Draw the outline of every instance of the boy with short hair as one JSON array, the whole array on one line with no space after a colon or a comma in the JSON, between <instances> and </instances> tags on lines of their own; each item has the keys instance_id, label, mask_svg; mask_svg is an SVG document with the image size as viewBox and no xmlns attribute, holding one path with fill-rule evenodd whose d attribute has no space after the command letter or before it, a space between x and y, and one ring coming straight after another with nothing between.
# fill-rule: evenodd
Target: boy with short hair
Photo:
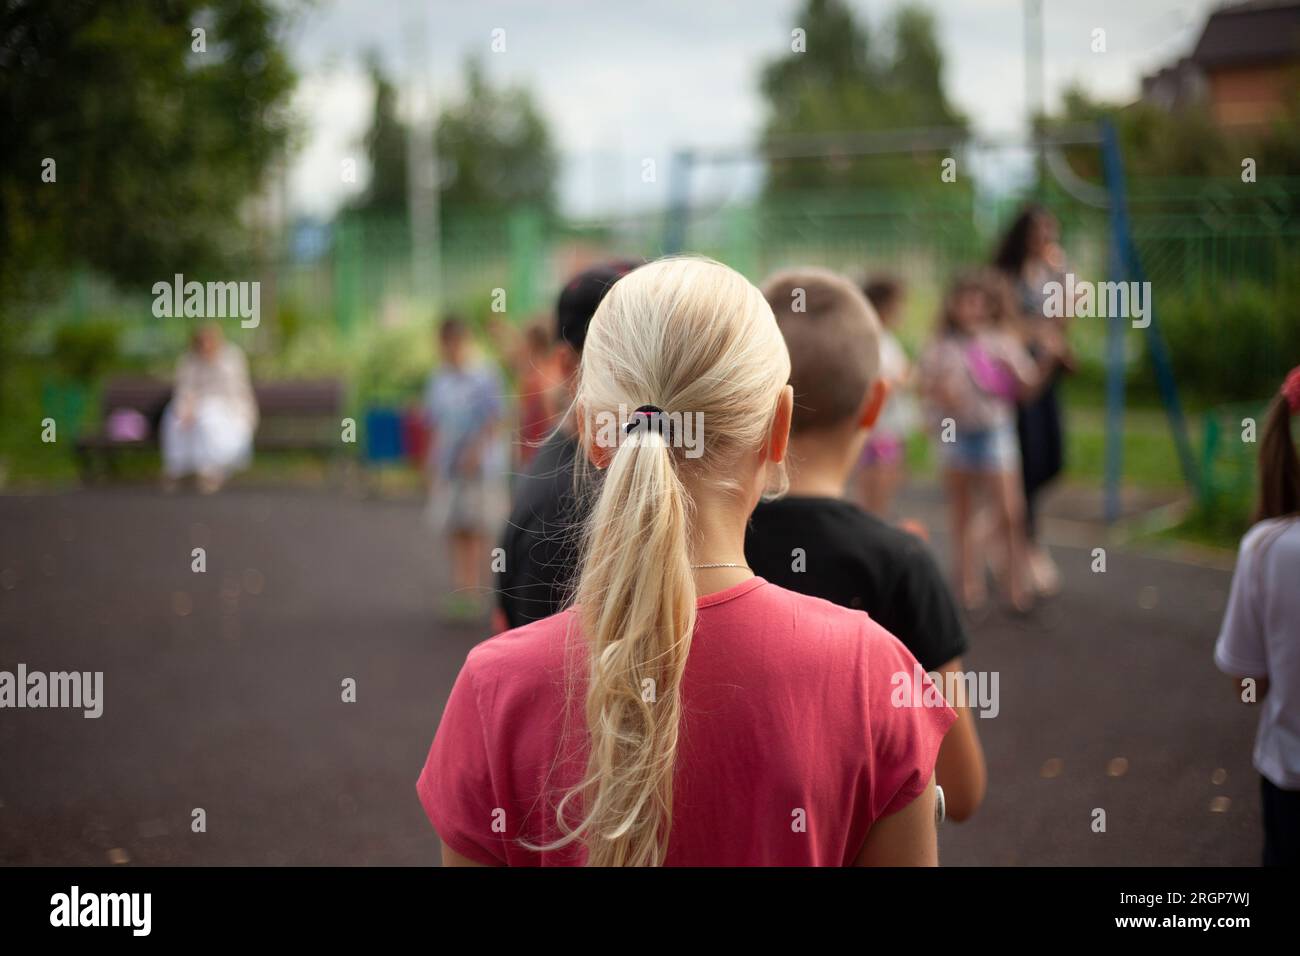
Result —
<instances>
[{"instance_id":1,"label":"boy with short hair","mask_svg":"<svg viewBox=\"0 0 1300 956\"><path fill-rule=\"evenodd\" d=\"M871 306L854 284L827 270L807 268L778 273L762 287L785 338L792 364L791 381L795 395L788 460L790 491L786 497L757 506L746 539L746 557L754 572L774 584L864 611L903 642L928 672L962 672L961 656L969 646L954 603L931 555L919 539L887 524L841 497L854 466L883 406L888 391L880 378L880 324ZM945 795L949 818L968 819L982 800L987 780L970 703L958 708L959 717L942 744L936 772Z\"/></svg>"}]
</instances>

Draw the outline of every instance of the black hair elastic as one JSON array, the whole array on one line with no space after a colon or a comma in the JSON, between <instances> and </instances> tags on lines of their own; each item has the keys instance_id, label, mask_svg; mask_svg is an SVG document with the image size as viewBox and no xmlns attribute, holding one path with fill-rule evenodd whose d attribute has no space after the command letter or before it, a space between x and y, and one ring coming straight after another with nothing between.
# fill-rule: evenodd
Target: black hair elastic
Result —
<instances>
[{"instance_id":1,"label":"black hair elastic","mask_svg":"<svg viewBox=\"0 0 1300 956\"><path fill-rule=\"evenodd\" d=\"M634 410L625 426L625 433L629 435L646 423L648 428L658 430L670 445L673 439L673 429L671 420L663 410L656 406L648 404L641 406Z\"/></svg>"}]
</instances>

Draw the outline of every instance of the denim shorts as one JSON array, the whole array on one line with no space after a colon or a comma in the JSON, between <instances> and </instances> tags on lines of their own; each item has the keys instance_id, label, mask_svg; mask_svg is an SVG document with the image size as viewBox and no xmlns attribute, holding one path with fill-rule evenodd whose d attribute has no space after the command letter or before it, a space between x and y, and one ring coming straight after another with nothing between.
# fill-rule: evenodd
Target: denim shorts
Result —
<instances>
[{"instance_id":1,"label":"denim shorts","mask_svg":"<svg viewBox=\"0 0 1300 956\"><path fill-rule=\"evenodd\" d=\"M945 467L952 470L976 472L1000 472L1017 470L1020 464L1020 455L1017 435L1012 424L1008 423L990 428L978 430L963 429L959 425L955 430L953 442L940 442L940 457Z\"/></svg>"}]
</instances>

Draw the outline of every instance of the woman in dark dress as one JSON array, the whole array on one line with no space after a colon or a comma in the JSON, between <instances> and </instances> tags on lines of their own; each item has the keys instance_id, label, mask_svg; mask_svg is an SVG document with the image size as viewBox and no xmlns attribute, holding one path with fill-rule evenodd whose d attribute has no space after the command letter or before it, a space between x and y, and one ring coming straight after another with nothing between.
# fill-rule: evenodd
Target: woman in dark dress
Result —
<instances>
[{"instance_id":1,"label":"woman in dark dress","mask_svg":"<svg viewBox=\"0 0 1300 956\"><path fill-rule=\"evenodd\" d=\"M1048 336L1064 336L1064 319L1045 316L1046 283L1064 282L1065 260L1058 241L1059 227L1056 218L1042 206L1028 205L1020 212L1003 239L992 263L1009 279L1016 293L1031 351L1037 355ZM1063 470L1064 437L1058 385L1061 374L1069 369L1068 351L1063 356L1048 385L1029 400L1018 405L1017 424L1026 506L1026 529L1029 539L1028 562L1033 584L1040 595L1051 595L1059 590L1059 573L1046 548L1039 542L1037 515L1040 492Z\"/></svg>"}]
</instances>

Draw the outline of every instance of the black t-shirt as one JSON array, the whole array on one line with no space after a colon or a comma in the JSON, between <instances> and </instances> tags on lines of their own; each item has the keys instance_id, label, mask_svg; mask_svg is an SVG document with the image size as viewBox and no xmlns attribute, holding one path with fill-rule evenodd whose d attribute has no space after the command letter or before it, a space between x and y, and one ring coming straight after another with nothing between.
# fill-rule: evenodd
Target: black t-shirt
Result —
<instances>
[{"instance_id":1,"label":"black t-shirt","mask_svg":"<svg viewBox=\"0 0 1300 956\"><path fill-rule=\"evenodd\" d=\"M511 513L501 543L505 556L505 569L499 575L498 601L510 627L517 627L549 616L561 610L568 595L577 562L582 507L574 488L574 467L578 444L575 436L557 433L541 446L526 473L517 480Z\"/></svg>"},{"instance_id":2,"label":"black t-shirt","mask_svg":"<svg viewBox=\"0 0 1300 956\"><path fill-rule=\"evenodd\" d=\"M746 557L754 572L772 583L849 608L863 610L905 644L928 672L967 652L968 641L950 593L927 546L917 537L887 524L854 505L838 499L819 497L789 497L759 504L751 518L746 537ZM804 570L796 571L798 556L794 549L802 549Z\"/></svg>"}]
</instances>

